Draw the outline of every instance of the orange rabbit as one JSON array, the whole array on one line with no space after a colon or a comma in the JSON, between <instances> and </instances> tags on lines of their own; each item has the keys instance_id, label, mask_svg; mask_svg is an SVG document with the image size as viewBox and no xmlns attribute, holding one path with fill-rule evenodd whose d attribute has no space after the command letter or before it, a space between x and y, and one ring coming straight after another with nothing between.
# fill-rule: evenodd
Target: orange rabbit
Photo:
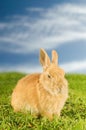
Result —
<instances>
[{"instance_id":1,"label":"orange rabbit","mask_svg":"<svg viewBox=\"0 0 86 130\"><path fill-rule=\"evenodd\" d=\"M40 49L40 63L42 64L43 68L43 72L41 73L36 73L29 75L26 76L18 81L17 85L14 90L12 94L12 97L11 104L14 109L15 112L20 111L29 111L32 113L39 115L39 114L47 117L50 119L54 118L53 117L53 115L55 115L59 116L62 109L68 97L68 86L67 81L64 76L66 76L65 75L64 71L60 68L59 69L58 62L58 56L55 50L52 51L52 62L50 62L50 59L47 54L45 50L44 49Z\"/></svg>"}]
</instances>

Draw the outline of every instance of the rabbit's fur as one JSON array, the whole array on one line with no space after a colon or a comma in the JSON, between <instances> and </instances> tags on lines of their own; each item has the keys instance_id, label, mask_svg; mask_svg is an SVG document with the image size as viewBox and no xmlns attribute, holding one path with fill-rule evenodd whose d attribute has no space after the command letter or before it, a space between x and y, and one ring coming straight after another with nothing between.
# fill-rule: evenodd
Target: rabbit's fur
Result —
<instances>
[{"instance_id":1,"label":"rabbit's fur","mask_svg":"<svg viewBox=\"0 0 86 130\"><path fill-rule=\"evenodd\" d=\"M12 97L11 104L14 109L15 112L20 111L30 111L30 112L38 115L39 114L47 117L50 119L54 118L53 117L53 115L55 115L59 116L62 109L68 96L68 86L67 81L64 76L66 76L65 75L64 71L60 68L59 69L58 62L58 55L54 49L52 52L52 62L50 62L50 59L47 54L45 50L44 49L40 49L40 61L43 67L43 72L41 73L36 73L29 75L26 76L18 81L17 85L14 90L12 94Z\"/></svg>"}]
</instances>

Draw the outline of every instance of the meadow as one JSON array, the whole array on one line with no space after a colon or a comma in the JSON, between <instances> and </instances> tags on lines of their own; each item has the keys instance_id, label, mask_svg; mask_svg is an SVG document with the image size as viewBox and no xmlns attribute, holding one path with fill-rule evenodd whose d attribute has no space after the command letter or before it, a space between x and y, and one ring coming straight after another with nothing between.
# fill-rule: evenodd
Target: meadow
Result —
<instances>
[{"instance_id":1,"label":"meadow","mask_svg":"<svg viewBox=\"0 0 86 130\"><path fill-rule=\"evenodd\" d=\"M21 113L14 113L12 108L10 104L11 96L13 89L15 86L17 82L21 77L25 76L25 74L10 72L12 73L0 73L0 130L86 130L86 75L72 74L66 74L66 77L68 81L69 85L69 97L61 113L61 114L60 118L54 117L55 118L51 121L43 117L37 118L38 117L34 117L29 113L25 114Z\"/></svg>"}]
</instances>

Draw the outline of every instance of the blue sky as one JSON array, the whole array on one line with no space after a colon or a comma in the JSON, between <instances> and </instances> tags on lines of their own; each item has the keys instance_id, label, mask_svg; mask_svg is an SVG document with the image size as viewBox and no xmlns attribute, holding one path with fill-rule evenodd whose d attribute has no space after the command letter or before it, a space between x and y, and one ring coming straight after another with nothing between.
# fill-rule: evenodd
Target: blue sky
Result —
<instances>
[{"instance_id":1,"label":"blue sky","mask_svg":"<svg viewBox=\"0 0 86 130\"><path fill-rule=\"evenodd\" d=\"M54 49L58 52L59 58L59 65L68 73L86 73L86 4L85 0L31 0L2 0L4 1L0 1L0 72L7 71L5 72L12 71L16 71L28 73L38 72L42 72L42 68L39 62L39 52L40 48L44 48L48 53L50 57L52 49Z\"/></svg>"}]
</instances>

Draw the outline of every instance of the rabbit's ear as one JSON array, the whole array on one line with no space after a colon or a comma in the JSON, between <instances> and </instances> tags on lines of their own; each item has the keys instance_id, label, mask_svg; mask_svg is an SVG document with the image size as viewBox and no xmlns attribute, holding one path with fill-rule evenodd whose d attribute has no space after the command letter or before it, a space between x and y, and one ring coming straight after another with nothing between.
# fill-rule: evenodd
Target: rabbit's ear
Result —
<instances>
[{"instance_id":1,"label":"rabbit's ear","mask_svg":"<svg viewBox=\"0 0 86 130\"><path fill-rule=\"evenodd\" d=\"M49 66L50 64L50 59L45 50L44 49L40 49L40 63L42 64L43 68L45 68Z\"/></svg>"},{"instance_id":2,"label":"rabbit's ear","mask_svg":"<svg viewBox=\"0 0 86 130\"><path fill-rule=\"evenodd\" d=\"M58 55L56 51L54 49L52 52L52 63L56 64L57 66L58 64Z\"/></svg>"}]
</instances>

